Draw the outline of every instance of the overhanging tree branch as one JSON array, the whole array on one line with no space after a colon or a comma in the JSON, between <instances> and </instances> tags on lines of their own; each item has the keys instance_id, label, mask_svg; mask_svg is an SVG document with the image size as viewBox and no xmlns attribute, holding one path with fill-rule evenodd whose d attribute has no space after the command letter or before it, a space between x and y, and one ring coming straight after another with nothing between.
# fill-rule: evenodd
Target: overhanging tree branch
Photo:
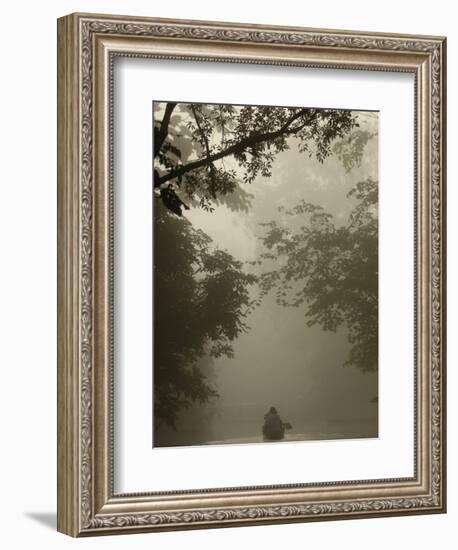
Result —
<instances>
[{"instance_id":1,"label":"overhanging tree branch","mask_svg":"<svg viewBox=\"0 0 458 550\"><path fill-rule=\"evenodd\" d=\"M259 133L254 133L247 137L221 151L216 152L191 162L187 164L178 166L177 168L159 177L155 178L154 187L158 187L193 170L197 169L231 155L241 153L247 148L256 146L257 144L275 139L283 135L293 135L298 132L316 116L316 111L311 111L308 109L301 109L293 115L277 130L269 132ZM293 123L302 116L307 114L311 115L306 122L296 127L290 128Z\"/></svg>"}]
</instances>

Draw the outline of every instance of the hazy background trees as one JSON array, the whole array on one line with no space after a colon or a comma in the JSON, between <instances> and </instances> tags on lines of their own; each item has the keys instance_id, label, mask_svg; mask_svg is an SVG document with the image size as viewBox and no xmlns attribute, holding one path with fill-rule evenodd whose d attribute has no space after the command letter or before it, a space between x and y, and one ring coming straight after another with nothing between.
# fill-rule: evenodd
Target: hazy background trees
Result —
<instances>
[{"instance_id":1,"label":"hazy background trees","mask_svg":"<svg viewBox=\"0 0 458 550\"><path fill-rule=\"evenodd\" d=\"M318 325L327 331L334 331L343 326L348 330L348 337L351 347L345 366L352 365L366 371L376 370L378 357L378 218L377 214L378 186L376 181L369 179L359 183L348 192L348 197L353 197L358 201L343 225L336 226L333 217L320 206L303 201L290 210L278 207L287 217L299 217L302 223L298 228L293 224L282 225L275 221L265 223L266 234L261 238L268 252L261 254L261 260L271 261L275 267L261 275L260 282L263 296L274 288L278 305L304 308L308 326Z\"/></svg>"}]
</instances>

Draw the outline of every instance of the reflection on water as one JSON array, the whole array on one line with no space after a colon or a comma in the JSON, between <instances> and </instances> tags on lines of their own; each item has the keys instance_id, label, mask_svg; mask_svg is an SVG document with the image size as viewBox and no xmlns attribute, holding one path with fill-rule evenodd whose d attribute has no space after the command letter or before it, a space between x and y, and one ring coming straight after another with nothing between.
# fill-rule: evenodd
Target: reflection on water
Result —
<instances>
[{"instance_id":1,"label":"reflection on water","mask_svg":"<svg viewBox=\"0 0 458 550\"><path fill-rule=\"evenodd\" d=\"M204 442L203 444L213 445L232 444L270 443L275 443L288 442L325 440L348 439L373 438L378 435L358 432L350 433L339 433L335 432L316 434L307 434L294 432L285 434L284 438L278 441L264 440L262 435L224 439Z\"/></svg>"}]
</instances>

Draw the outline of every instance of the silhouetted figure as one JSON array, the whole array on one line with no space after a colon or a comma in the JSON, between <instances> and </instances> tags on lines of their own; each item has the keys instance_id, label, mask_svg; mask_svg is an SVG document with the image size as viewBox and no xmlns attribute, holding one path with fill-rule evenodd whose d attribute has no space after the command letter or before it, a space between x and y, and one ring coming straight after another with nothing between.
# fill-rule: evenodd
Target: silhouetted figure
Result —
<instances>
[{"instance_id":1,"label":"silhouetted figure","mask_svg":"<svg viewBox=\"0 0 458 550\"><path fill-rule=\"evenodd\" d=\"M264 423L262 431L263 431L264 440L268 440L273 441L282 440L284 436L285 427L275 407L271 407L268 413L264 414Z\"/></svg>"}]
</instances>

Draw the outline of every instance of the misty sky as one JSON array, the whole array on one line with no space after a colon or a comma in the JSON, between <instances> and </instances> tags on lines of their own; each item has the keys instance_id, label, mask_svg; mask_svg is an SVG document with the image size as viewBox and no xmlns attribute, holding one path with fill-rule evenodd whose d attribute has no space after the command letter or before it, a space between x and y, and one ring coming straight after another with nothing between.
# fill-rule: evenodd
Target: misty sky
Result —
<instances>
[{"instance_id":1,"label":"misty sky","mask_svg":"<svg viewBox=\"0 0 458 550\"><path fill-rule=\"evenodd\" d=\"M375 436L377 432L376 415L378 406L371 401L377 396L377 373L364 373L353 367L343 367L350 348L344 331L326 332L318 326L307 327L304 315L305 306L294 308L278 306L272 291L246 320L251 329L234 342L235 358L222 357L214 360L215 370L214 382L221 397L212 406L222 413L212 415L213 431L217 440L224 439L224 434L219 434L218 422L223 432L225 423L224 415L232 415L234 411L245 411L261 422L263 413L272 405L276 406L283 419L297 425L321 428L329 420L349 421L354 419L363 423L372 423ZM259 223L274 220L286 225L292 223L292 218L278 212L278 206L293 207L302 200L319 205L333 215L335 224L344 223L356 202L345 196L357 182L370 178L378 180L378 144L376 136L368 141L361 164L347 173L339 159L333 154L321 164L315 159L297 151L294 136L289 142L292 148L277 155L270 178L259 177L252 183L243 186L252 194L252 206L249 212L234 212L224 205L219 205L211 214L199 208L192 208L184 214L195 227L201 229L212 238L216 247L225 250L241 261L257 260L264 247L259 238L265 231ZM361 129L377 133L378 113L360 112L357 117ZM231 160L225 160L226 167L237 167Z\"/></svg>"}]
</instances>

